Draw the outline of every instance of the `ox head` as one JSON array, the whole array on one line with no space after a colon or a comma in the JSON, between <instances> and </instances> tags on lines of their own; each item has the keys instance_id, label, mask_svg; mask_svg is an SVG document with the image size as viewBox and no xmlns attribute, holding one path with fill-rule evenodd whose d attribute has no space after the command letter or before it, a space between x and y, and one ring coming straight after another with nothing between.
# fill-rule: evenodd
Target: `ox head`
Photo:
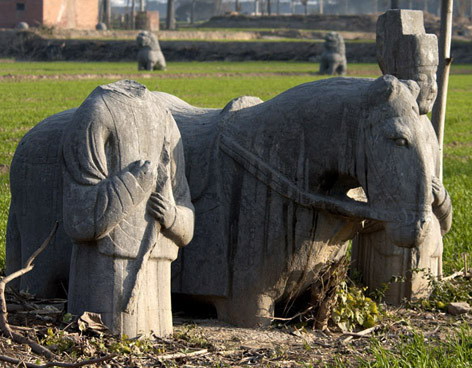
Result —
<instances>
[{"instance_id":1,"label":"ox head","mask_svg":"<svg viewBox=\"0 0 472 368\"><path fill-rule=\"evenodd\" d=\"M358 147L357 158L358 177L366 193L370 206L375 209L380 209L385 215L385 227L387 234L396 245L404 247L419 246L427 233L432 216L431 207L432 199L432 183L437 155L437 144L431 124L427 118L421 116L416 100L420 91L418 85L411 81L401 81L387 74L373 82L368 91L366 98L367 104L365 120L360 126L361 147Z\"/></svg>"}]
</instances>

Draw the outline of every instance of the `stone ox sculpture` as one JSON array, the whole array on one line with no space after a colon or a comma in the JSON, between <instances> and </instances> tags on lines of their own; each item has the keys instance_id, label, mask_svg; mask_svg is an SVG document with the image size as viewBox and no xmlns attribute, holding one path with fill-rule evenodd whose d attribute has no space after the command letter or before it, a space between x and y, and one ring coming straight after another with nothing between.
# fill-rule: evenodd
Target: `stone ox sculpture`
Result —
<instances>
[{"instance_id":1,"label":"stone ox sculpture","mask_svg":"<svg viewBox=\"0 0 472 368\"><path fill-rule=\"evenodd\" d=\"M138 34L136 39L139 51L137 56L138 62L138 70L146 70L150 71L157 70L166 70L166 62L163 54L160 47L159 42L156 36L152 33L148 31L143 31Z\"/></svg>"},{"instance_id":2,"label":"stone ox sculpture","mask_svg":"<svg viewBox=\"0 0 472 368\"><path fill-rule=\"evenodd\" d=\"M220 319L242 326L252 326L270 323L276 301L290 300L318 282L346 253L347 241L355 235L363 218L382 221L395 246L417 247L426 235L431 217L433 167L430 158L438 146L431 124L422 124L416 101L419 90L416 82L403 82L389 75L376 79L335 78L304 84L289 90L266 102L253 97L245 97L234 100L221 110L194 107L173 96L159 92L155 93L161 108L170 110L180 130L185 153L186 171L195 212L195 230L193 239L174 264L172 283L174 292L199 296L215 305ZM18 259L25 258L31 253L28 240L45 238L54 220L61 217L62 180L57 168L60 137L65 129L68 111L46 119L29 133L30 138L35 130L47 144L35 144L27 135L20 144L11 167L12 201L8 229L7 260L9 273ZM43 263L22 279L22 287L43 295L55 292L50 288L67 275L71 241L61 231L52 247L40 256ZM346 195L349 190L360 186L364 189L369 202L357 202ZM37 205L37 193L51 201L47 208ZM19 178L27 189L22 197L15 193Z\"/></svg>"}]
</instances>

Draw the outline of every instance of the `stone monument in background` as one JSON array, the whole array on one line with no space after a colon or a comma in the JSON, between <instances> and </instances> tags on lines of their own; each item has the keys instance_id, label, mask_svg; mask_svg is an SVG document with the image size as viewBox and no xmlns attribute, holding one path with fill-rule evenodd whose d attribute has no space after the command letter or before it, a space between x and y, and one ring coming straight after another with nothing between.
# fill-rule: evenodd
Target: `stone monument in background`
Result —
<instances>
[{"instance_id":1,"label":"stone monument in background","mask_svg":"<svg viewBox=\"0 0 472 368\"><path fill-rule=\"evenodd\" d=\"M433 196L433 214L430 231L420 246L410 249L395 247L384 231L382 224L370 221L365 222L363 230L353 243L353 266L362 273L363 282L372 289L380 288L385 284L389 285L386 295L386 301L393 304L398 304L405 298L417 298L427 296L429 291L429 276L438 277L442 276L442 258L443 246L442 235L450 229L452 218L452 208L450 199L439 179L433 178L432 184ZM436 36L425 32L422 12L410 10L390 10L379 17L377 25L377 55L380 68L384 74L390 74L405 80L413 80L421 87L417 102L423 124L432 125L426 114L431 112L437 94L436 75L438 63L438 44ZM430 159L436 168L440 163L437 147L437 139L434 135L427 144L431 147Z\"/></svg>"},{"instance_id":2,"label":"stone monument in background","mask_svg":"<svg viewBox=\"0 0 472 368\"><path fill-rule=\"evenodd\" d=\"M328 32L325 37L324 47L324 51L321 56L320 67L319 74L326 75L345 75L347 71L347 62L345 50L345 43L343 37L339 33L335 32Z\"/></svg>"},{"instance_id":3,"label":"stone monument in background","mask_svg":"<svg viewBox=\"0 0 472 368\"><path fill-rule=\"evenodd\" d=\"M138 34L136 39L138 46L139 51L137 56L138 62L138 70L146 70L150 71L155 70L166 70L166 63L165 58L161 50L158 39L152 32L148 31L143 31Z\"/></svg>"}]
</instances>

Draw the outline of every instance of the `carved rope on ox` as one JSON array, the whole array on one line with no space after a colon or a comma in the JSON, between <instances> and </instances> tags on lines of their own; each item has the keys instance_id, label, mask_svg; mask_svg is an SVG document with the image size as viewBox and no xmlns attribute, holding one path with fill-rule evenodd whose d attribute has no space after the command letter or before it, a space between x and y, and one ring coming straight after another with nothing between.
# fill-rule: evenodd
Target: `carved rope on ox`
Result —
<instances>
[{"instance_id":1,"label":"carved rope on ox","mask_svg":"<svg viewBox=\"0 0 472 368\"><path fill-rule=\"evenodd\" d=\"M367 219L385 222L396 221L394 222L403 221L407 222L416 218L417 211L405 210L400 214L384 209L375 209L363 202L352 200L343 200L334 198L326 195L309 193L300 189L289 179L284 175L271 167L258 157L227 136L221 133L220 140L220 148L225 154L243 167L250 174L276 192L285 197L302 206L324 210L337 215L361 219Z\"/></svg>"}]
</instances>

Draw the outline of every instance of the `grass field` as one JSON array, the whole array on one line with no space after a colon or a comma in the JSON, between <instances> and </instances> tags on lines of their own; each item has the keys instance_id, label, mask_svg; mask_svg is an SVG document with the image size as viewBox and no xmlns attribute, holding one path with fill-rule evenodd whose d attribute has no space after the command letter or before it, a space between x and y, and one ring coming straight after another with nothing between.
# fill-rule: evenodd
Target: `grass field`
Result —
<instances>
[{"instance_id":1,"label":"grass field","mask_svg":"<svg viewBox=\"0 0 472 368\"><path fill-rule=\"evenodd\" d=\"M150 90L159 90L174 94L192 104L207 107L222 107L233 98L243 95L254 95L266 100L295 85L321 78L312 73L318 69L318 65L311 63L281 62L247 62L169 63L167 72L137 73L135 63L28 63L0 62L0 73L0 164L0 267L3 266L5 234L9 202L8 171L15 148L22 136L32 127L47 116L69 108L78 106L97 85L125 78L132 78L144 83ZM453 199L455 215L452 231L445 237L444 266L446 274L462 267L461 254L465 252L472 255L472 230L470 226L472 215L472 206L470 200L472 193L472 66L454 66L450 82L449 99L445 143L445 183ZM372 343L372 360L358 361L358 365L368 367L447 367L465 367L471 358L472 334L468 328L449 341L438 345L426 344L419 333L404 339L405 343L392 353L385 350L376 342ZM380 73L378 67L372 64L349 65L350 73L356 76L377 77ZM351 366L341 360L333 366ZM452 354L454 359L448 361L447 354Z\"/></svg>"},{"instance_id":2,"label":"grass field","mask_svg":"<svg viewBox=\"0 0 472 368\"><path fill-rule=\"evenodd\" d=\"M123 78L133 78L145 84L149 89L169 92L195 105L210 107L222 107L233 98L243 95L254 95L266 100L295 85L321 78L312 74L319 68L317 64L298 62L184 62L170 63L167 72L137 73L135 63L75 63L71 62L31 63L2 62L0 66L0 128L0 162L3 172L0 177L0 239L3 248L9 199L8 182L8 168L17 143L28 130L45 117L68 108L78 106L97 85ZM472 218L472 204L468 201L472 193L472 127L472 65L459 65L454 67L450 82L449 100L445 142L445 183L453 198L455 212L453 229L445 238L444 266L446 274L462 266L460 255L464 252L471 253L472 230L469 225ZM378 67L372 64L349 65L350 73L359 76L375 77L380 74Z\"/></svg>"}]
</instances>

